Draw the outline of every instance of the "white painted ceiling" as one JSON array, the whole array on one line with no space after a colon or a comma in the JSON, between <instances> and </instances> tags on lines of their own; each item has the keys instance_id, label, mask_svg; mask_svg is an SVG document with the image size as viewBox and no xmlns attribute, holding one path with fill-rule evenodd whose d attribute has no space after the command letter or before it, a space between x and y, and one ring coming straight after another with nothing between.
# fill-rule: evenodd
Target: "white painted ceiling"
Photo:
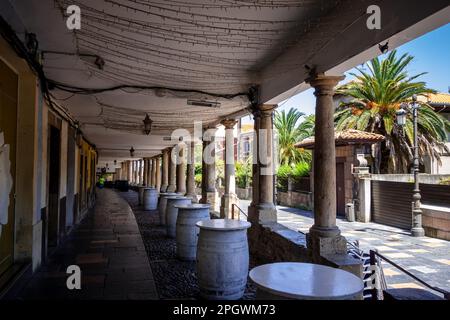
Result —
<instances>
[{"instance_id":1,"label":"white painted ceiling","mask_svg":"<svg viewBox=\"0 0 450 320\"><path fill-rule=\"evenodd\" d=\"M359 25L360 33L366 32L364 17L367 5L373 2L385 5L383 14L389 18L393 13L386 8L406 1L330 0L241 0L36 0L10 1L28 32L36 33L40 50L44 51L42 63L47 78L70 86L86 88L109 88L120 85L165 87L228 95L247 92L252 85L270 85L263 88L264 102L302 83L309 72L303 66L307 63L334 67L412 23L436 9L429 5L400 19L391 19L386 30L359 36L357 42L344 32ZM168 90L145 90L128 88L89 95L74 94L58 90L51 91L56 101L63 106L80 122L83 134L98 147L101 162L128 159L131 145L136 149L136 157L155 155L175 142L163 140L176 128L192 129L195 121L202 121L206 125L216 125L226 117L244 115L248 106L247 98L243 96L227 99L194 92L185 93ZM81 30L71 32L66 26L65 9L70 5L78 5L81 9ZM216 101L221 103L220 108L195 107L187 104L187 99ZM147 113L154 122L152 132L148 137L142 133L142 121ZM79 54L99 55L106 62L102 71L96 67L93 57L84 57ZM44 52L58 51L76 55L63 55ZM442 7L442 0L436 0L436 8Z\"/></svg>"}]
</instances>

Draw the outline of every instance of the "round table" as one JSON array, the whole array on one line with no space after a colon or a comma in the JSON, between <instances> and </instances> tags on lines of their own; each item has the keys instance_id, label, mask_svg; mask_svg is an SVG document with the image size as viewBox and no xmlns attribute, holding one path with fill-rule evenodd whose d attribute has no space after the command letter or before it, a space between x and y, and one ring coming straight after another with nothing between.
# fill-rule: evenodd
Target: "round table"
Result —
<instances>
[{"instance_id":1,"label":"round table","mask_svg":"<svg viewBox=\"0 0 450 320\"><path fill-rule=\"evenodd\" d=\"M250 279L257 285L257 299L289 299L312 300L336 300L361 299L364 286L362 280L349 272L339 269L316 264L304 263L288 263L275 263L263 265L254 268L249 272Z\"/></svg>"}]
</instances>

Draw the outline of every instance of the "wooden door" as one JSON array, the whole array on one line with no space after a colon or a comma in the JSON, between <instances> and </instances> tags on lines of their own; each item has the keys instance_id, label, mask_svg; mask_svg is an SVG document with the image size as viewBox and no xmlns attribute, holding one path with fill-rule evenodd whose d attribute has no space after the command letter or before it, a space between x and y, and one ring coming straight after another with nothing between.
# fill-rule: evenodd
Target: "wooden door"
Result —
<instances>
[{"instance_id":1,"label":"wooden door","mask_svg":"<svg viewBox=\"0 0 450 320\"><path fill-rule=\"evenodd\" d=\"M18 77L15 72L8 67L4 62L0 60L0 181L0 229L0 275L12 265L14 260L14 219L15 203L14 196L15 190L16 154L16 147L17 105Z\"/></svg>"},{"instance_id":2,"label":"wooden door","mask_svg":"<svg viewBox=\"0 0 450 320\"><path fill-rule=\"evenodd\" d=\"M345 216L345 195L344 164L343 162L337 162L336 165L336 194L337 216Z\"/></svg>"}]
</instances>

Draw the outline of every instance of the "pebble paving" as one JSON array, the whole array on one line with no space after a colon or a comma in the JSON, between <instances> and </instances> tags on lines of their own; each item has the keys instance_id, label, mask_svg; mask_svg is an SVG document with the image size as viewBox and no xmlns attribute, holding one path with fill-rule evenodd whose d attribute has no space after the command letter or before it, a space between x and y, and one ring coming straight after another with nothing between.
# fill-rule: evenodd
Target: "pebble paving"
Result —
<instances>
[{"instance_id":1,"label":"pebble paving","mask_svg":"<svg viewBox=\"0 0 450 320\"><path fill-rule=\"evenodd\" d=\"M120 193L129 203L133 211L140 230L147 253L154 278L160 299L172 299L193 300L202 299L199 295L199 291L195 267L195 262L183 261L176 258L176 240L166 236L165 227L159 225L158 211L144 211L142 207L138 205L138 200L137 193L133 191ZM247 285L243 300L252 300L255 298L256 288L249 279Z\"/></svg>"}]
</instances>

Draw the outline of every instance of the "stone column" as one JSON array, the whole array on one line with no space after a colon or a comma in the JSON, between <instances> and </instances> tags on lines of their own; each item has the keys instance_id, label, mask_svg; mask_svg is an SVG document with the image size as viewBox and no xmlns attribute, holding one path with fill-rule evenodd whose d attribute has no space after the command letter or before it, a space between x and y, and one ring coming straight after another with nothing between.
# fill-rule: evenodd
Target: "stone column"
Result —
<instances>
[{"instance_id":1,"label":"stone column","mask_svg":"<svg viewBox=\"0 0 450 320\"><path fill-rule=\"evenodd\" d=\"M201 196L200 203L204 204L208 203L207 194L207 166L205 162L205 150L207 150L207 147L209 142L204 139L202 139L202 173L201 192Z\"/></svg>"},{"instance_id":2,"label":"stone column","mask_svg":"<svg viewBox=\"0 0 450 320\"><path fill-rule=\"evenodd\" d=\"M220 212L220 202L217 191L216 186L215 158L215 134L217 130L214 126L214 128L208 128L204 134L203 150L203 154L204 168L203 172L206 172L202 189L202 193L206 194L206 199L202 199L202 203L209 203L211 206L211 212L218 213Z\"/></svg>"},{"instance_id":3,"label":"stone column","mask_svg":"<svg viewBox=\"0 0 450 320\"><path fill-rule=\"evenodd\" d=\"M178 161L176 168L176 175L177 187L176 191L177 193L186 194L186 162L185 151L186 147L184 143L180 143L177 147Z\"/></svg>"},{"instance_id":4,"label":"stone column","mask_svg":"<svg viewBox=\"0 0 450 320\"><path fill-rule=\"evenodd\" d=\"M171 148L169 152L169 184L167 190L167 192L175 192L176 190L176 163L172 157L172 153L175 151L174 148Z\"/></svg>"},{"instance_id":5,"label":"stone column","mask_svg":"<svg viewBox=\"0 0 450 320\"><path fill-rule=\"evenodd\" d=\"M319 262L321 257L338 254L347 254L347 249L345 238L340 235L340 231L336 224L336 177L334 117L334 105L333 100L334 88L338 82L345 78L342 76L326 76L323 74L317 74L307 80L315 90L316 102L315 146L314 155L314 224L310 229L307 238L308 248L312 251L313 261Z\"/></svg>"},{"instance_id":6,"label":"stone column","mask_svg":"<svg viewBox=\"0 0 450 320\"><path fill-rule=\"evenodd\" d=\"M147 163L147 159L145 158L143 158L143 173L142 177L143 181L142 180L142 185L145 186L147 185L147 169L148 171Z\"/></svg>"},{"instance_id":7,"label":"stone column","mask_svg":"<svg viewBox=\"0 0 450 320\"><path fill-rule=\"evenodd\" d=\"M220 216L221 218L232 219L232 205L237 203L237 199L235 187L235 166L234 135L234 127L237 121L233 119L228 119L221 122L221 123L225 128L225 168L224 177L225 187L224 194L221 199ZM234 218L238 219L239 215L238 209L235 213L237 216Z\"/></svg>"},{"instance_id":8,"label":"stone column","mask_svg":"<svg viewBox=\"0 0 450 320\"><path fill-rule=\"evenodd\" d=\"M273 141L274 137L273 132L273 115L276 105L261 105L254 110L255 120L255 130L256 140L254 143L254 156L258 157L254 160L253 171L253 175L254 179L252 184L253 188L253 194L254 198L249 209L249 220L255 223L265 224L277 221L277 215L276 208L274 204L274 158Z\"/></svg>"},{"instance_id":9,"label":"stone column","mask_svg":"<svg viewBox=\"0 0 450 320\"><path fill-rule=\"evenodd\" d=\"M169 153L168 149L164 149L162 155L162 182L160 191L162 192L166 192L168 187L169 179Z\"/></svg>"},{"instance_id":10,"label":"stone column","mask_svg":"<svg viewBox=\"0 0 450 320\"><path fill-rule=\"evenodd\" d=\"M135 161L131 161L131 183L134 184L135 182Z\"/></svg>"},{"instance_id":11,"label":"stone column","mask_svg":"<svg viewBox=\"0 0 450 320\"><path fill-rule=\"evenodd\" d=\"M144 162L143 160L139 160L139 185L143 185L143 176L144 166Z\"/></svg>"},{"instance_id":12,"label":"stone column","mask_svg":"<svg viewBox=\"0 0 450 320\"><path fill-rule=\"evenodd\" d=\"M161 157L159 156L155 159L156 175L155 182L155 186L158 191L161 189L161 165L160 167L161 161Z\"/></svg>"},{"instance_id":13,"label":"stone column","mask_svg":"<svg viewBox=\"0 0 450 320\"><path fill-rule=\"evenodd\" d=\"M134 163L134 182L137 186L138 182L138 175L139 171L138 164L138 160L135 160Z\"/></svg>"},{"instance_id":14,"label":"stone column","mask_svg":"<svg viewBox=\"0 0 450 320\"><path fill-rule=\"evenodd\" d=\"M152 163L153 163L151 158L149 158L147 159L148 163L148 177L147 175L148 182L148 186L151 187L152 185L152 172L153 168Z\"/></svg>"},{"instance_id":15,"label":"stone column","mask_svg":"<svg viewBox=\"0 0 450 320\"><path fill-rule=\"evenodd\" d=\"M151 160L152 171L151 169L151 187L153 187L153 189L156 185L156 160L157 159L153 158Z\"/></svg>"},{"instance_id":16,"label":"stone column","mask_svg":"<svg viewBox=\"0 0 450 320\"><path fill-rule=\"evenodd\" d=\"M186 196L188 196L192 198L192 203L196 203L199 201L198 200L195 188L195 142L192 141L188 143L187 158L187 173L186 192Z\"/></svg>"}]
</instances>

